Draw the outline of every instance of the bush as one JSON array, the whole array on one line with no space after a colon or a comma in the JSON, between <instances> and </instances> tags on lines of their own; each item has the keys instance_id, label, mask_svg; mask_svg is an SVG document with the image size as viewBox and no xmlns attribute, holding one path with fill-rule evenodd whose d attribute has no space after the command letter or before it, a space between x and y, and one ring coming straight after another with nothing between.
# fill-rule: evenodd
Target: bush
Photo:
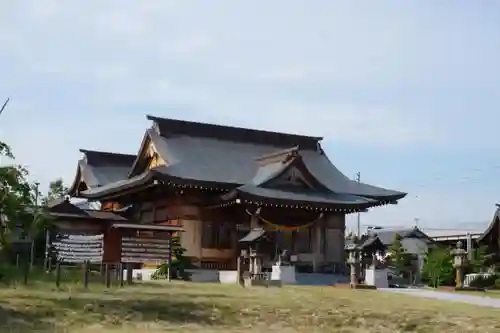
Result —
<instances>
[{"instance_id":1,"label":"bush","mask_svg":"<svg viewBox=\"0 0 500 333\"><path fill-rule=\"evenodd\" d=\"M431 286L435 288L441 286L454 285L454 270L452 264L452 257L449 250L445 248L436 248L434 249L430 249L426 256L422 273L422 281L427 283Z\"/></svg>"},{"instance_id":2,"label":"bush","mask_svg":"<svg viewBox=\"0 0 500 333\"><path fill-rule=\"evenodd\" d=\"M171 266L170 275L171 279L181 279L186 281L190 281L191 274L185 270L191 267L187 262L182 263L181 261L177 260L173 260ZM159 280L167 278L168 270L168 266L166 263L159 266L156 271L152 273L151 278L153 280Z\"/></svg>"},{"instance_id":3,"label":"bush","mask_svg":"<svg viewBox=\"0 0 500 333\"><path fill-rule=\"evenodd\" d=\"M185 270L193 267L191 261L188 257L184 256L185 250L181 245L179 236L172 237L172 254L173 258L171 263L170 276L171 279L175 279L190 280L190 273L186 272ZM168 272L168 266L166 263L159 266L155 272L151 275L151 279L155 280L166 279Z\"/></svg>"},{"instance_id":4,"label":"bush","mask_svg":"<svg viewBox=\"0 0 500 333\"><path fill-rule=\"evenodd\" d=\"M494 283L494 289L500 289L500 277L497 277L497 278Z\"/></svg>"},{"instance_id":5,"label":"bush","mask_svg":"<svg viewBox=\"0 0 500 333\"><path fill-rule=\"evenodd\" d=\"M485 275L487 276L481 275L477 276L475 279L470 282L470 287L481 288L490 288L495 286L498 279L499 280L500 280L498 276L493 274L491 275Z\"/></svg>"}]
</instances>

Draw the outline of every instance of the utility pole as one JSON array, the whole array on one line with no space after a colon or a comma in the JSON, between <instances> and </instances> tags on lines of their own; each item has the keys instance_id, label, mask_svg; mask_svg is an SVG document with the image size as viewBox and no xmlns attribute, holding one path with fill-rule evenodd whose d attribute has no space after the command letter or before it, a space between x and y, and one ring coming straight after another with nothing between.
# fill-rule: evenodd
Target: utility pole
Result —
<instances>
[{"instance_id":1,"label":"utility pole","mask_svg":"<svg viewBox=\"0 0 500 333\"><path fill-rule=\"evenodd\" d=\"M360 216L360 212L358 212L357 215L357 236L360 237L361 237L361 225ZM360 172L357 172L356 175L356 180L359 184L360 182Z\"/></svg>"},{"instance_id":2,"label":"utility pole","mask_svg":"<svg viewBox=\"0 0 500 333\"><path fill-rule=\"evenodd\" d=\"M30 265L31 269L34 265L35 255L35 239L34 230L30 230L31 235L30 236L31 240L30 251ZM38 222L34 220L40 217L38 215L39 213L38 201L39 191L39 183L35 181L35 209L35 213L33 216L33 223L37 223ZM31 226L32 229L37 228L36 224Z\"/></svg>"}]
</instances>

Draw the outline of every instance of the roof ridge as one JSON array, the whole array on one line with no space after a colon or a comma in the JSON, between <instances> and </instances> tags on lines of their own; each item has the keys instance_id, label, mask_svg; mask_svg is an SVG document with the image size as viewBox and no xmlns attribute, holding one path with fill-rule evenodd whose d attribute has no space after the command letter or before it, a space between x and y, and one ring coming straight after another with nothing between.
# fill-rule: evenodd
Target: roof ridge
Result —
<instances>
[{"instance_id":1,"label":"roof ridge","mask_svg":"<svg viewBox=\"0 0 500 333\"><path fill-rule=\"evenodd\" d=\"M182 135L198 137L205 137L229 141L255 143L280 147L294 146L299 145L305 148L312 149L317 149L319 141L324 138L318 137L264 130L225 125L174 119L157 117L146 114L147 119L155 122L159 131L162 136Z\"/></svg>"},{"instance_id":2,"label":"roof ridge","mask_svg":"<svg viewBox=\"0 0 500 333\"><path fill-rule=\"evenodd\" d=\"M80 152L85 154L89 153L93 154L110 155L114 155L131 157L135 157L137 155L133 154L120 153L114 152L104 151L85 149L79 149Z\"/></svg>"}]
</instances>

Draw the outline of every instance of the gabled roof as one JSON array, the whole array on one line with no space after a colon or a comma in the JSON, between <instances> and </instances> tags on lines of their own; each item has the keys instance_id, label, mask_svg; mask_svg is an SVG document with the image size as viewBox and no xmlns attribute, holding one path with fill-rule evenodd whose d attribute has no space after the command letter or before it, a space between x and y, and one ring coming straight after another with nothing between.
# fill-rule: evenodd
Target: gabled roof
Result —
<instances>
[{"instance_id":1,"label":"gabled roof","mask_svg":"<svg viewBox=\"0 0 500 333\"><path fill-rule=\"evenodd\" d=\"M70 203L68 199L57 199L52 201L47 204L48 212L49 215L54 218L67 218L86 219L93 220L124 221L128 221L124 216L119 215L112 212L84 209L82 209Z\"/></svg>"},{"instance_id":2,"label":"gabled roof","mask_svg":"<svg viewBox=\"0 0 500 333\"><path fill-rule=\"evenodd\" d=\"M145 140L151 140L162 159L169 162L167 166L155 168L140 176L132 175L128 180L128 174L119 181L100 187L94 187L82 192L82 197L97 198L117 193L123 189L150 182L154 179L210 184L225 184L233 188L250 184L255 180L260 166L254 161L259 157L296 146L300 147L301 164L322 184L332 192L347 195L354 195L376 200L395 201L404 197L406 193L386 189L353 181L340 172L325 155L319 143L321 138L232 127L160 118L148 116L154 123L153 127L146 132ZM261 173L269 173L273 167L269 166L261 169ZM132 161L127 172L130 172L132 164L137 163Z\"/></svg>"},{"instance_id":3,"label":"gabled roof","mask_svg":"<svg viewBox=\"0 0 500 333\"><path fill-rule=\"evenodd\" d=\"M135 159L135 155L97 151L81 149L80 150L84 155L84 157L78 161L76 176L71 186L68 191L69 195L75 196L79 190L82 182L85 183L85 187L90 188L94 188L107 185L127 178L128 173Z\"/></svg>"},{"instance_id":4,"label":"gabled roof","mask_svg":"<svg viewBox=\"0 0 500 333\"><path fill-rule=\"evenodd\" d=\"M281 150L271 154L267 154L256 159L257 164L259 165L255 176L250 183L236 188L233 192L223 197L240 197L248 201L260 201L264 199L267 203L282 204L294 204L304 206L346 206L350 206L354 208L367 208L378 204L377 200L355 195L335 192L330 189L319 180L307 168L303 161L299 147L294 147L289 149ZM296 171L295 175L286 171ZM288 179L281 179L285 174Z\"/></svg>"},{"instance_id":5,"label":"gabled roof","mask_svg":"<svg viewBox=\"0 0 500 333\"><path fill-rule=\"evenodd\" d=\"M416 238L426 240L430 243L434 241L430 238L418 228L414 227L415 228L399 229L381 229L373 230L369 231L368 235L374 237L378 237L385 246L389 246L393 244L396 235L399 235L402 239L407 238Z\"/></svg>"}]
</instances>

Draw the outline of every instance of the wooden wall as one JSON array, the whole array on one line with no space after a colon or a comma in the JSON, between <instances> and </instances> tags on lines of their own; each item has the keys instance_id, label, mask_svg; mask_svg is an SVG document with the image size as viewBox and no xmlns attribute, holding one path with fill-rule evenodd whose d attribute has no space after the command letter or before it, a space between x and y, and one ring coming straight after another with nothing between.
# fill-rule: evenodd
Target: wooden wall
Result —
<instances>
[{"instance_id":1,"label":"wooden wall","mask_svg":"<svg viewBox=\"0 0 500 333\"><path fill-rule=\"evenodd\" d=\"M217 209L203 208L204 202L203 196L190 193L184 194L171 194L155 201L143 203L139 209L142 223L166 224L183 226L185 232L179 233L182 245L186 250L186 255L192 258L194 262L201 265L205 262L223 263L224 264L235 261L237 244L236 224L249 219L248 215L241 211L230 208ZM225 224L232 227L231 234L231 240L232 244L231 248L203 248L203 236L204 224L212 222L216 222Z\"/></svg>"}]
</instances>

